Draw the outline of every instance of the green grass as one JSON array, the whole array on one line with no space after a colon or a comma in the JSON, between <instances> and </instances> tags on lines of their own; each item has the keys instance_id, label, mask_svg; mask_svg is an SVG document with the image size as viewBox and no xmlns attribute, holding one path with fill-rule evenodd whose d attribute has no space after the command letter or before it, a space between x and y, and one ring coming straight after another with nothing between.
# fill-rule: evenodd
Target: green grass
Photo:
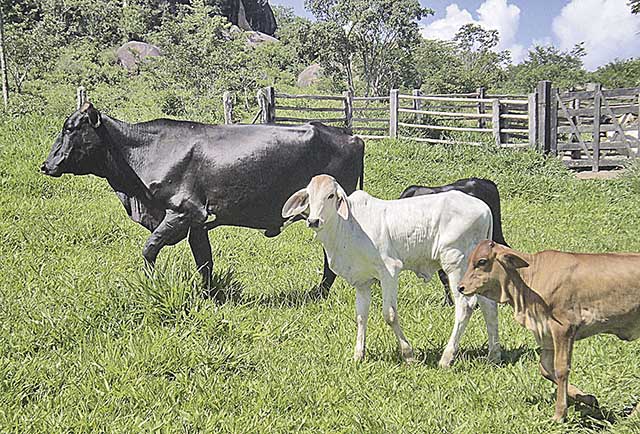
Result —
<instances>
[{"instance_id":1,"label":"green grass","mask_svg":"<svg viewBox=\"0 0 640 434\"><path fill-rule=\"evenodd\" d=\"M219 285L226 288L230 299L223 305L203 296L187 244L164 249L152 279L145 277L140 250L148 233L129 219L104 180L93 177L48 178L36 172L62 122L54 117L26 116L0 122L0 432L384 432L640 432L640 421L622 416L626 409L640 399L640 346L603 335L577 343L571 380L585 391L596 394L611 420L597 421L571 406L566 425L552 424L554 388L538 374L536 346L533 337L513 321L511 308L500 309L501 338L505 351L504 364L496 367L486 360L486 336L481 315L474 315L461 344L462 351L450 371L435 368L453 325L453 309L441 307L442 291L436 278L426 285L407 272L401 278L399 309L404 330L421 361L405 367L397 355L393 334L380 316L380 290L374 291L365 363L354 364L351 359L355 339L354 290L339 278L328 299L317 301L307 290L320 279L322 266L321 247L304 224L295 224L275 239L266 239L257 231L223 227L210 233ZM504 236L514 247L527 251L555 248L577 251L640 251L640 171L632 169L627 177L611 181L579 181L556 162L531 153L368 141L367 146L365 188L374 195L393 199L410 183L438 185L466 176L481 176L496 180L502 193Z\"/></svg>"}]
</instances>

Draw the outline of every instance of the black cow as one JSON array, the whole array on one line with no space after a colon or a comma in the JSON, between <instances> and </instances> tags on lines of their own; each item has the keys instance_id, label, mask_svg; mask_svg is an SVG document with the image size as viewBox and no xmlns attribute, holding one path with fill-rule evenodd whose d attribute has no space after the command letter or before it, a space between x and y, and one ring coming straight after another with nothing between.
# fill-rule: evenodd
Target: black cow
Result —
<instances>
[{"instance_id":1,"label":"black cow","mask_svg":"<svg viewBox=\"0 0 640 434\"><path fill-rule=\"evenodd\" d=\"M238 125L214 126L193 122L162 119L136 124L129 124L100 113L89 102L65 120L63 128L41 168L42 173L56 177L69 173L80 175L93 174L106 179L118 196L130 217L152 232L143 249L143 256L148 264L153 265L160 250L167 245L173 245L187 237L197 266L207 286L210 284L213 264L207 231L221 225L239 226L264 230L267 237L278 236L285 221L281 216L281 208L291 194L304 187L314 175L328 173L335 177L350 193L355 190L359 178L362 189L364 149L363 141L346 133L341 129L313 123L292 127L265 125ZM329 269L325 254L324 274L319 287L325 295L335 279L335 274Z\"/></svg>"},{"instance_id":2,"label":"black cow","mask_svg":"<svg viewBox=\"0 0 640 434\"><path fill-rule=\"evenodd\" d=\"M501 221L501 212L499 192L495 183L487 179L473 178L467 178L458 180L450 184L435 187L417 186L415 185L407 187L400 195L400 199L410 197L440 193L448 191L457 190L479 199L486 203L491 211L493 219L493 241L508 246L503 236ZM448 279L446 274L443 270L439 270L438 275L444 286L445 290L445 303L449 305L454 305L451 297Z\"/></svg>"}]
</instances>

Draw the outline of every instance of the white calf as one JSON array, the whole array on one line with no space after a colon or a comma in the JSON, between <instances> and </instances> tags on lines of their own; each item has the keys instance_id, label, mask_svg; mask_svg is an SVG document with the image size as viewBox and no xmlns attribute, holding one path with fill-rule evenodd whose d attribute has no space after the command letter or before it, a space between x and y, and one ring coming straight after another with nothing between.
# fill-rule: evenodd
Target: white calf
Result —
<instances>
[{"instance_id":1,"label":"white calf","mask_svg":"<svg viewBox=\"0 0 640 434\"><path fill-rule=\"evenodd\" d=\"M480 240L492 237L492 215L486 204L480 200L456 191L389 201L377 199L362 191L357 191L348 196L332 176L318 175L312 179L308 186L292 195L283 206L282 215L286 218L308 213L307 225L315 230L326 251L330 268L356 288L356 306L357 336L354 354L354 360L364 359L366 327L371 296L371 286L375 280L380 281L383 297L383 316L396 335L402 357L406 361L413 360L413 350L400 328L397 306L398 275L404 269L411 270L428 281L437 270L442 269L447 273L455 302L455 326L439 364L442 368L450 366L462 335L477 301L483 312L489 338L489 357L494 360L500 360L496 303L483 297L465 297L455 290L465 271L470 253Z\"/></svg>"}]
</instances>

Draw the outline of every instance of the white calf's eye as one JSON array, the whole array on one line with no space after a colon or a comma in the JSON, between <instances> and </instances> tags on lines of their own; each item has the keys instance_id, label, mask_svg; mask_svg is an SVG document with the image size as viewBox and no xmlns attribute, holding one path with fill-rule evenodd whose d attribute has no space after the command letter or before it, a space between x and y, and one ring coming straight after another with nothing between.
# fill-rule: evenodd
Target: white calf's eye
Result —
<instances>
[{"instance_id":1,"label":"white calf's eye","mask_svg":"<svg viewBox=\"0 0 640 434\"><path fill-rule=\"evenodd\" d=\"M328 199L332 199L335 195L333 193L329 195L328 198Z\"/></svg>"}]
</instances>

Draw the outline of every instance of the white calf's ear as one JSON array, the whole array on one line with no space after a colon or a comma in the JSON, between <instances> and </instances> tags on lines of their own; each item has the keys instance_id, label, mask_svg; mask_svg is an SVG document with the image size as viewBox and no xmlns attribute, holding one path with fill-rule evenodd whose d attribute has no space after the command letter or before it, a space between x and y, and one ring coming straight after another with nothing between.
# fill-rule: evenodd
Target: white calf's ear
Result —
<instances>
[{"instance_id":1,"label":"white calf's ear","mask_svg":"<svg viewBox=\"0 0 640 434\"><path fill-rule=\"evenodd\" d=\"M337 212L344 220L348 219L349 215L349 207L346 193L341 186L337 183L337 197L336 204Z\"/></svg>"},{"instance_id":2,"label":"white calf's ear","mask_svg":"<svg viewBox=\"0 0 640 434\"><path fill-rule=\"evenodd\" d=\"M302 188L291 196L285 203L282 209L282 217L287 218L301 214L308 208L308 194L306 188Z\"/></svg>"}]
</instances>

